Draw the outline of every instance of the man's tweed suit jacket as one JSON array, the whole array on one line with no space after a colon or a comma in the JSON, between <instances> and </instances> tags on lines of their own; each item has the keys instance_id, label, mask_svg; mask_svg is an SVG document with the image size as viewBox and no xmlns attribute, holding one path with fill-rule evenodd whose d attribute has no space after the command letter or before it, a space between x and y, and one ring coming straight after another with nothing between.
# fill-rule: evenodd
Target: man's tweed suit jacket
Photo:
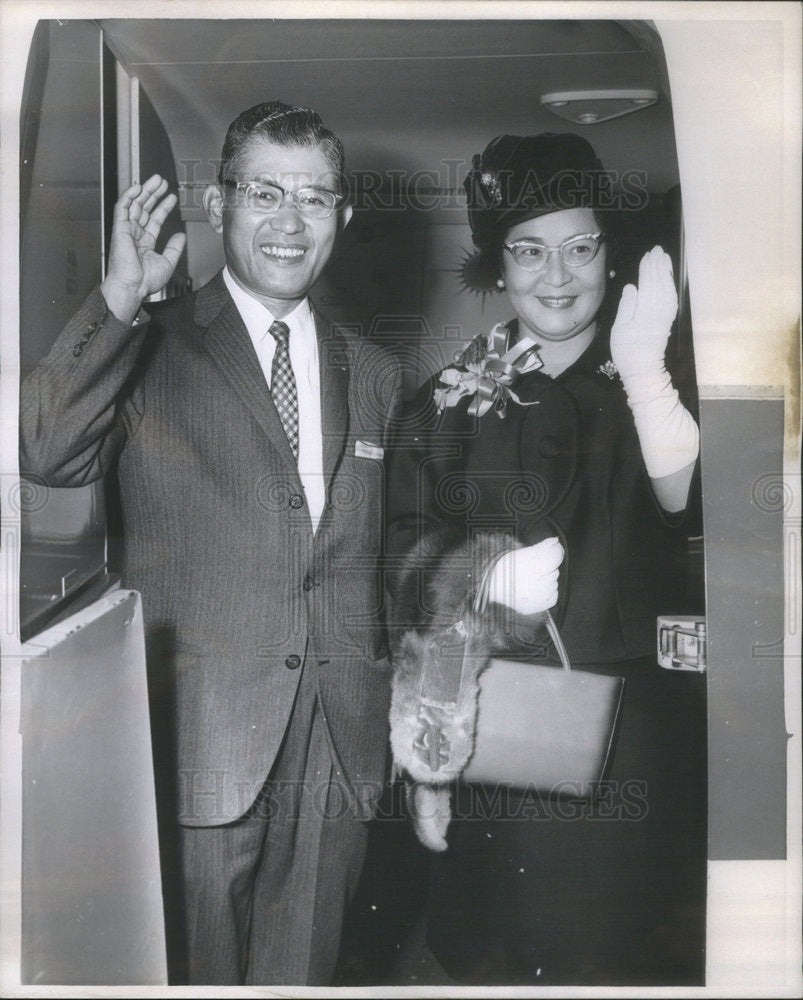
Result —
<instances>
[{"instance_id":1,"label":"man's tweed suit jacket","mask_svg":"<svg viewBox=\"0 0 803 1000\"><path fill-rule=\"evenodd\" d=\"M141 592L144 606L157 776L170 775L180 821L186 825L217 825L233 821L251 806L270 771L290 717L301 668L314 672L335 760L360 804L369 806L385 772L389 686L378 561L384 516L384 448L402 390L398 364L390 355L315 316L320 355L326 508L314 535L296 466L246 329L219 273L195 294L148 306L151 320L126 328L108 311L100 291L95 290L60 335L50 353L22 385L20 472L40 476L51 486L80 486L117 469L124 530L123 585Z\"/></svg>"}]
</instances>

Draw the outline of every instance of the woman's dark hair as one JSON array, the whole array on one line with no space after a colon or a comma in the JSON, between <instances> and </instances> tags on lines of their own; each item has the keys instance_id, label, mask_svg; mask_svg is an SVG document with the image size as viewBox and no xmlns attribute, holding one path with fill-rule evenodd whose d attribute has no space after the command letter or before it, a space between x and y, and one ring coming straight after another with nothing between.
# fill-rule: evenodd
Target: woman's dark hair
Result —
<instances>
[{"instance_id":1,"label":"woman's dark hair","mask_svg":"<svg viewBox=\"0 0 803 1000\"><path fill-rule=\"evenodd\" d=\"M606 268L609 273L606 277L606 286L604 298L597 315L598 329L607 335L613 322L624 285L631 278L626 272L620 212L612 209L596 210L594 214L601 231L605 233L606 261Z\"/></svg>"}]
</instances>

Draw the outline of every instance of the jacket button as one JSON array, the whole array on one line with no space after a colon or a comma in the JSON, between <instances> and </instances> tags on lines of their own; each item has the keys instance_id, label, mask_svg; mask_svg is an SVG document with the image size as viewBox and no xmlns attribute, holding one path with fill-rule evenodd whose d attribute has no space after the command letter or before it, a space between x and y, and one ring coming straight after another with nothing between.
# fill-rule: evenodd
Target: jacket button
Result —
<instances>
[{"instance_id":1,"label":"jacket button","mask_svg":"<svg viewBox=\"0 0 803 1000\"><path fill-rule=\"evenodd\" d=\"M301 658L296 654L292 654L286 658L285 663L287 668L292 670L296 669L300 666L301 662Z\"/></svg>"},{"instance_id":2,"label":"jacket button","mask_svg":"<svg viewBox=\"0 0 803 1000\"><path fill-rule=\"evenodd\" d=\"M82 352L84 347L88 344L90 338L84 334L77 342L74 346L72 353L75 357L80 356Z\"/></svg>"},{"instance_id":3,"label":"jacket button","mask_svg":"<svg viewBox=\"0 0 803 1000\"><path fill-rule=\"evenodd\" d=\"M314 580L311 576L307 575L304 579L302 584L303 590L308 592L314 588L315 584Z\"/></svg>"},{"instance_id":4,"label":"jacket button","mask_svg":"<svg viewBox=\"0 0 803 1000\"><path fill-rule=\"evenodd\" d=\"M91 335L95 333L98 327L98 323L94 321L88 325L87 330L87 335Z\"/></svg>"},{"instance_id":5,"label":"jacket button","mask_svg":"<svg viewBox=\"0 0 803 1000\"><path fill-rule=\"evenodd\" d=\"M289 498L289 506L293 509L300 509L304 504L304 499L302 495L298 494L292 494Z\"/></svg>"}]
</instances>

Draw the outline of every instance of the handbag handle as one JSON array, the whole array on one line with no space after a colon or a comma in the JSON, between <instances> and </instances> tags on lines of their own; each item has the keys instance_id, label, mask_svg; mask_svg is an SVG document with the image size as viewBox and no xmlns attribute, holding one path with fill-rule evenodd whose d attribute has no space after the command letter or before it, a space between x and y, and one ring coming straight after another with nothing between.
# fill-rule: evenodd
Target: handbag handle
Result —
<instances>
[{"instance_id":1,"label":"handbag handle","mask_svg":"<svg viewBox=\"0 0 803 1000\"><path fill-rule=\"evenodd\" d=\"M494 557L486 567L482 575L474 600L473 609L475 613L482 614L487 608L491 572L498 561L509 553L505 552L498 556ZM550 610L542 612L544 616L547 631L561 662L562 668L566 671L570 671L571 667L567 651Z\"/></svg>"},{"instance_id":2,"label":"handbag handle","mask_svg":"<svg viewBox=\"0 0 803 1000\"><path fill-rule=\"evenodd\" d=\"M566 649L555 622L549 610L544 613L548 633L559 656L562 666L565 671L571 671L571 666Z\"/></svg>"}]
</instances>

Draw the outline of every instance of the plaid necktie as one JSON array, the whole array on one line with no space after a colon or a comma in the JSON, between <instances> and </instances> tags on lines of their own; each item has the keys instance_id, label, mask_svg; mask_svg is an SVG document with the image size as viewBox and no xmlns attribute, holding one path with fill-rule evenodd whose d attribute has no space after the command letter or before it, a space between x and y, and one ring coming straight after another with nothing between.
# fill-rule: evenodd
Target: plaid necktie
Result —
<instances>
[{"instance_id":1,"label":"plaid necktie","mask_svg":"<svg viewBox=\"0 0 803 1000\"><path fill-rule=\"evenodd\" d=\"M289 327L284 323L277 320L270 326L269 331L276 340L276 348L272 362L271 379L271 394L285 431L290 446L296 459L298 458L299 440L298 402L296 384L289 357Z\"/></svg>"}]
</instances>

